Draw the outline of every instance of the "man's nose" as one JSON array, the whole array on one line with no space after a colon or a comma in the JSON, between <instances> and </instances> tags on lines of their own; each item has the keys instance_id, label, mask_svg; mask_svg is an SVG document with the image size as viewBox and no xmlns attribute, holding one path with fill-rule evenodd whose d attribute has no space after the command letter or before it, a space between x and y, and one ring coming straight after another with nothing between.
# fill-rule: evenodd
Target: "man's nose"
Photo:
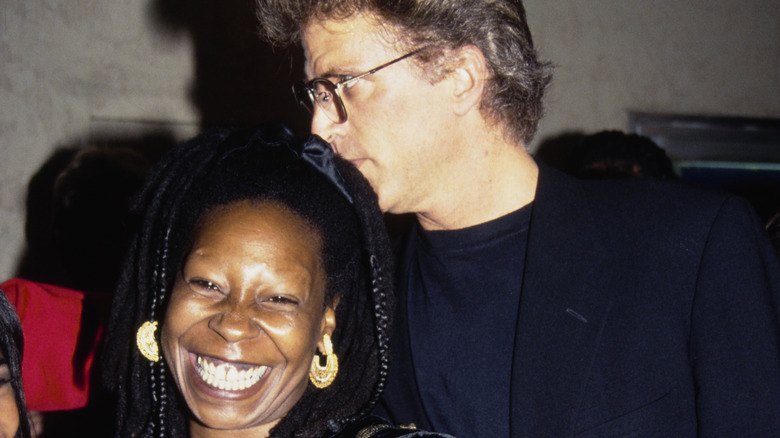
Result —
<instances>
[{"instance_id":1,"label":"man's nose","mask_svg":"<svg viewBox=\"0 0 780 438\"><path fill-rule=\"evenodd\" d=\"M326 141L331 142L333 137L340 125L332 121L326 114L326 112L317 105L315 105L312 117L311 126L311 132L319 136Z\"/></svg>"}]
</instances>

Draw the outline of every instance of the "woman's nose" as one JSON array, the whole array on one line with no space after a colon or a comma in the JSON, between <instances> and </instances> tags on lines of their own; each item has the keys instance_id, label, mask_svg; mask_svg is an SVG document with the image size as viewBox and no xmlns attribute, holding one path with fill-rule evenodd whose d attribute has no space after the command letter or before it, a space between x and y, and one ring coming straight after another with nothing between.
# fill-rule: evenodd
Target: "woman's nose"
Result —
<instances>
[{"instance_id":1,"label":"woman's nose","mask_svg":"<svg viewBox=\"0 0 780 438\"><path fill-rule=\"evenodd\" d=\"M228 308L212 317L209 321L209 328L221 336L227 342L237 342L243 340L255 338L260 335L261 329L259 324L250 313L249 309L246 309L239 305L230 304Z\"/></svg>"}]
</instances>

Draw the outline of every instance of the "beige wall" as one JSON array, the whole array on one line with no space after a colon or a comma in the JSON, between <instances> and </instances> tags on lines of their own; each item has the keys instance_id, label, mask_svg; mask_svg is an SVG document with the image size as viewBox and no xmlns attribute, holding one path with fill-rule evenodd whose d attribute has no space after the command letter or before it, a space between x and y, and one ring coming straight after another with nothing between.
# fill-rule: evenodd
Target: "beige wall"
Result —
<instances>
[{"instance_id":1,"label":"beige wall","mask_svg":"<svg viewBox=\"0 0 780 438\"><path fill-rule=\"evenodd\" d=\"M525 0L528 18L539 52L557 66L548 98L547 113L535 143L563 132L580 130L588 132L603 129L627 129L627 111L636 111L725 116L780 117L780 9L774 0L695 0L685 1L663 0L604 0L570 1Z\"/></svg>"},{"instance_id":2,"label":"beige wall","mask_svg":"<svg viewBox=\"0 0 780 438\"><path fill-rule=\"evenodd\" d=\"M24 247L25 200L28 182L58 146L89 142L94 137L138 136L148 120L196 121L196 113L187 99L187 85L192 76L192 53L185 35L167 34L155 29L147 0L127 0L116 2L89 0L3 0L0 4L0 145L2 156L0 163L0 279L14 275Z\"/></svg>"},{"instance_id":3,"label":"beige wall","mask_svg":"<svg viewBox=\"0 0 780 438\"><path fill-rule=\"evenodd\" d=\"M256 58L240 47L227 59L235 62L219 75L204 73L203 64L219 69L226 62L213 54L223 52L220 43L252 38L251 30L214 39L213 34L233 29L231 15L217 10L223 2L218 2L189 21L189 32L169 19L182 14L165 10L166 0L128 0L117 2L90 0L3 0L0 4L0 146L0 279L13 276L24 248L25 199L28 181L57 147L106 139L138 138L161 130L180 139L194 133L200 121L220 118L247 120L290 117L285 86L282 94L248 95L264 108L285 106L284 111L250 109L245 117L229 109L243 109L247 105L211 104L209 90L219 90L218 96L247 96L246 90L231 90L231 72L244 71L239 64ZM721 1L631 0L549 1L527 0L528 18L542 56L558 65L548 101L548 110L536 142L569 131L593 131L607 128L626 129L628 110L696 114L780 117L780 10L774 0ZM291 75L275 59L242 77L246 84L276 83L275 77ZM211 33L197 33L205 24L211 27Z\"/></svg>"}]
</instances>

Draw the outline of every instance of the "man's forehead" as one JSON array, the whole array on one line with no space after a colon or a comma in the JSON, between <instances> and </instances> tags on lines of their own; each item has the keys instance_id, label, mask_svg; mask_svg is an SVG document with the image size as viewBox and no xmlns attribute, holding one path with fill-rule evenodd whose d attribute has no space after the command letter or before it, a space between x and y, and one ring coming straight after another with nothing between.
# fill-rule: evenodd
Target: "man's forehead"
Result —
<instances>
[{"instance_id":1,"label":"man's forehead","mask_svg":"<svg viewBox=\"0 0 780 438\"><path fill-rule=\"evenodd\" d=\"M398 39L387 33L392 31L370 16L362 15L356 15L346 19L336 20L331 19L310 21L303 29L302 40L306 64L306 75L321 75L334 69L356 68L368 62L377 48L391 48L390 38Z\"/></svg>"},{"instance_id":2,"label":"man's forehead","mask_svg":"<svg viewBox=\"0 0 780 438\"><path fill-rule=\"evenodd\" d=\"M307 71L314 70L318 72L332 68L334 63L345 62L355 51L358 42L351 33L355 32L356 24L350 20L330 21L312 21L304 28L302 39Z\"/></svg>"}]
</instances>

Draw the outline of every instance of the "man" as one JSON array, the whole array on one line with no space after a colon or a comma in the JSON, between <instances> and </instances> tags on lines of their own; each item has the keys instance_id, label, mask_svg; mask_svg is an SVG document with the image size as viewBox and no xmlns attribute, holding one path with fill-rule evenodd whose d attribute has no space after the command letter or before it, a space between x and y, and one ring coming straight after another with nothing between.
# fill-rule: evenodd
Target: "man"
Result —
<instances>
[{"instance_id":1,"label":"man","mask_svg":"<svg viewBox=\"0 0 780 438\"><path fill-rule=\"evenodd\" d=\"M355 164L371 183L385 212L415 214L417 223L398 244L397 308L394 359L380 410L394 421L465 437L632 436L770 436L780 431L780 359L778 331L780 266L755 216L742 200L658 182L605 183L574 180L536 162L525 149L536 129L549 67L537 60L521 2L505 0L309 1L257 0L263 35L277 44L302 43L308 82L296 85L296 97L313 112L312 131L331 143L335 151Z\"/></svg>"}]
</instances>

